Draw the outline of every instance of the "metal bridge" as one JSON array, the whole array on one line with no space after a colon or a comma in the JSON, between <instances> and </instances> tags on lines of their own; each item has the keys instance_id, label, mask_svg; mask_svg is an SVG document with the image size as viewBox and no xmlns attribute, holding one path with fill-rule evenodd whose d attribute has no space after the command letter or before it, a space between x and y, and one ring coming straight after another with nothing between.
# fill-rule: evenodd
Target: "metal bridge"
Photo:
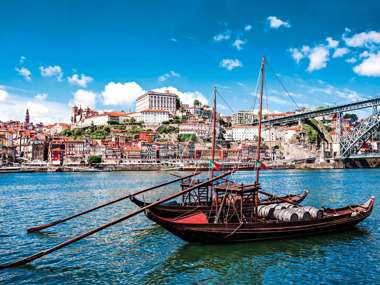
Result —
<instances>
[{"instance_id":1,"label":"metal bridge","mask_svg":"<svg viewBox=\"0 0 380 285\"><path fill-rule=\"evenodd\" d=\"M349 112L350 111L368 108L373 107L380 106L380 97L362 101L360 101L348 104L335 106L313 111L304 112L278 118L263 120L263 124L274 126L277 125L283 125L296 122L305 120L305 119L317 117L321 116L325 116L337 113Z\"/></svg>"},{"instance_id":2,"label":"metal bridge","mask_svg":"<svg viewBox=\"0 0 380 285\"><path fill-rule=\"evenodd\" d=\"M363 145L374 133L380 129L380 111L377 110L377 106L380 106L380 97L366 100L343 105L335 106L312 111L305 112L273 119L264 120L263 123L270 126L283 125L289 124L301 121L308 123L310 123L311 119L316 117L325 116L333 114L338 114L337 119L338 125L337 127L338 141L340 148L339 158L345 159L349 157L353 158L361 156L357 154ZM373 108L373 113L367 118L362 121L350 132L343 134L341 118L342 120L342 113L366 108ZM321 134L321 130L317 131Z\"/></svg>"}]
</instances>

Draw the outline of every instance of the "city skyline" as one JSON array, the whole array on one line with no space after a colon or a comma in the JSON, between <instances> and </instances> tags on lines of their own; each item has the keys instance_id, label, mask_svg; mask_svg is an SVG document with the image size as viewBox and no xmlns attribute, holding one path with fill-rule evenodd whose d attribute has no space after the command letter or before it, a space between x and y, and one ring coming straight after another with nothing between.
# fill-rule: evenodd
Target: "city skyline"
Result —
<instances>
[{"instance_id":1,"label":"city skyline","mask_svg":"<svg viewBox=\"0 0 380 285\"><path fill-rule=\"evenodd\" d=\"M184 103L190 103L196 99L208 103L214 85L235 111L253 108L255 86L262 54L268 59L268 86L270 111L289 111L297 108L278 82L276 73L299 106L312 107L328 104L343 103L379 96L380 58L380 21L377 16L380 4L368 1L347 5L343 2L298 3L291 0L287 6L276 5L276 1L269 3L195 1L186 3L172 1L156 2L112 2L91 1L91 13L87 13L89 2L62 1L53 3L46 1L33 2L25 1L15 3L7 0L1 4L0 20L2 45L0 49L0 120L23 119L26 107L30 109L31 120L35 122L70 122L70 107L74 104L93 107L102 110L115 110L134 111L135 99L148 90L168 90L178 94ZM220 112L228 114L232 111L221 101L218 106Z\"/></svg>"}]
</instances>

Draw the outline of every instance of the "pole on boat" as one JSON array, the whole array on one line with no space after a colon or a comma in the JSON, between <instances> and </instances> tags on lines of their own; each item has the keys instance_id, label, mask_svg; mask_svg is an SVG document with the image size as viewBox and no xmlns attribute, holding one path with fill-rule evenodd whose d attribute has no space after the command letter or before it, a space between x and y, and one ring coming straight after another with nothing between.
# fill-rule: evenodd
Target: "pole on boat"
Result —
<instances>
[{"instance_id":1,"label":"pole on boat","mask_svg":"<svg viewBox=\"0 0 380 285\"><path fill-rule=\"evenodd\" d=\"M102 208L129 198L132 196L144 193L164 186L183 180L197 175L201 173L199 172L193 174L182 177L154 186L144 189L132 194L127 195L106 203L99 205L95 207L79 213L60 219L49 223L37 226L34 226L27 229L27 232L30 233L42 230L78 217L96 210Z\"/></svg>"},{"instance_id":2,"label":"pole on boat","mask_svg":"<svg viewBox=\"0 0 380 285\"><path fill-rule=\"evenodd\" d=\"M216 87L214 87L213 94L213 106L212 125L212 145L211 154L212 166L210 174L210 178L213 178L214 174L214 164L215 156L216 138L216 96L217 92Z\"/></svg>"},{"instance_id":3,"label":"pole on boat","mask_svg":"<svg viewBox=\"0 0 380 285\"><path fill-rule=\"evenodd\" d=\"M262 110L263 100L264 78L264 73L265 59L263 55L262 59L261 68L260 74L261 72L260 89L259 111L258 116L258 140L256 152L256 164L255 162L256 170L256 185L260 185L259 184L260 162L260 153L261 141L262 119ZM257 219L257 214L259 201L258 192L256 191L255 190L254 197L255 219Z\"/></svg>"},{"instance_id":4,"label":"pole on boat","mask_svg":"<svg viewBox=\"0 0 380 285\"><path fill-rule=\"evenodd\" d=\"M262 120L262 111L263 99L264 79L264 73L265 59L263 56L262 60L261 69L260 91L260 94L258 120L258 140L256 152L256 184L259 184L260 161L260 154L261 140Z\"/></svg>"},{"instance_id":5,"label":"pole on boat","mask_svg":"<svg viewBox=\"0 0 380 285\"><path fill-rule=\"evenodd\" d=\"M0 264L0 269L19 266L29 263L37 259L64 247L98 232L111 226L117 224L130 218L152 207L153 207L189 192L197 188L205 186L215 181L231 174L235 171L231 170L213 178L188 188L182 191L175 193L141 208L133 212L109 222L101 226L89 231L73 237L55 246L45 250L36 253L32 255L16 261L4 264Z\"/></svg>"}]
</instances>

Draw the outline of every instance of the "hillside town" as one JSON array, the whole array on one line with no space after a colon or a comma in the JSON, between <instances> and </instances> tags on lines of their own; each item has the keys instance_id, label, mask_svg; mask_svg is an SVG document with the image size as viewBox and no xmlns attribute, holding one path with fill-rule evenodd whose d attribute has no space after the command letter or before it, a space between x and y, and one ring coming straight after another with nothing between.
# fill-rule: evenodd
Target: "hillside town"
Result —
<instances>
[{"instance_id":1,"label":"hillside town","mask_svg":"<svg viewBox=\"0 0 380 285\"><path fill-rule=\"evenodd\" d=\"M71 124L58 122L53 124L32 123L32 116L27 109L24 122L16 121L0 122L0 166L4 169L31 169L42 171L76 171L93 169L116 170L185 169L207 168L211 153L211 128L212 108L195 99L193 105L183 104L177 95L169 92L156 92L150 91L136 99L136 112L113 111L109 112L95 110L87 107L73 106L71 110ZM334 160L338 151L338 141L336 129L338 122L336 115L316 118L316 122L321 126L323 136L308 124L301 123L285 126L265 127L263 131L263 143L262 156L269 167L287 168L294 167L298 164L311 164L315 167L334 167ZM217 139L216 160L226 166L253 166L257 140L257 113L247 110L225 115L217 113L216 133ZM354 114L346 114L341 120L344 130L349 131L360 119ZM361 148L362 152L379 150L378 136L375 136ZM296 114L293 112L286 113L264 113L264 119L276 118Z\"/></svg>"}]
</instances>

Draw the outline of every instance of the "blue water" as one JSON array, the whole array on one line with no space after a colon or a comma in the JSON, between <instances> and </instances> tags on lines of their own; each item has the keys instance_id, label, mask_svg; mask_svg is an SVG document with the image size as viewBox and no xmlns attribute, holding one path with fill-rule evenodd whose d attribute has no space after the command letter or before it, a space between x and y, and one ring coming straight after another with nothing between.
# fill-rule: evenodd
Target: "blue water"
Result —
<instances>
[{"instance_id":1,"label":"blue water","mask_svg":"<svg viewBox=\"0 0 380 285\"><path fill-rule=\"evenodd\" d=\"M184 242L151 222L143 215L137 216L35 261L29 265L0 271L0 284L322 284L380 284L380 208L375 204L374 212L370 217L354 229L346 232L289 240L229 245L195 245ZM0 174L0 263L11 261L50 247L71 237L137 208L128 201L96 211L88 215L51 228L41 233L27 234L25 229L30 226L48 222L152 185L173 179L169 174L157 172L109 172L105 173L58 173ZM365 202L372 195L378 196L380 188L380 169L352 170L291 171L262 171L263 189L279 194L303 191L306 187L311 192L303 204L318 206L342 206L349 203ZM144 195L145 201L151 201L177 190L175 185ZM244 182L253 182L252 172L243 172L235 175L235 179Z\"/></svg>"}]
</instances>

